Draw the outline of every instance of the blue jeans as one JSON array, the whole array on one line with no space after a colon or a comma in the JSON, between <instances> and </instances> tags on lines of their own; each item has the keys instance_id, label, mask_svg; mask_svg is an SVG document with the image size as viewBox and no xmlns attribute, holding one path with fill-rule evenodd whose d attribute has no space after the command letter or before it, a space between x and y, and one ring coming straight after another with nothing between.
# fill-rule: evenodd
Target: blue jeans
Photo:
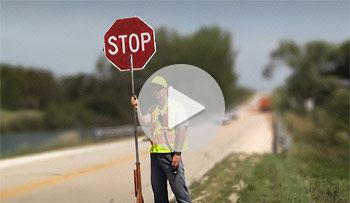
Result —
<instances>
[{"instance_id":1,"label":"blue jeans","mask_svg":"<svg viewBox=\"0 0 350 203\"><path fill-rule=\"evenodd\" d=\"M178 172L175 176L173 173L172 166L172 160L174 153L151 153L151 180L155 203L168 203L169 201L168 197L167 182L168 181L175 196L178 203L191 203L191 200L189 192L185 182L185 178L183 164L181 159L179 165Z\"/></svg>"}]
</instances>

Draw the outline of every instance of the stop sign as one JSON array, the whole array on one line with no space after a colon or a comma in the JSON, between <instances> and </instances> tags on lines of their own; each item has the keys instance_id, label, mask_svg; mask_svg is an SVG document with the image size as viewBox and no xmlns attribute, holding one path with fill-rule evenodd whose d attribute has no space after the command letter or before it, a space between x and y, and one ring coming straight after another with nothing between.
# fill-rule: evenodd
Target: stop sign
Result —
<instances>
[{"instance_id":1,"label":"stop sign","mask_svg":"<svg viewBox=\"0 0 350 203\"><path fill-rule=\"evenodd\" d=\"M155 53L156 51L154 30L148 25L138 17L134 17L130 18L119 19L115 21L115 22L106 33L104 37L104 52L107 59L117 68L122 71L130 70L130 55L132 55L133 63L133 69L137 70L139 69L143 69L147 63Z\"/></svg>"}]
</instances>

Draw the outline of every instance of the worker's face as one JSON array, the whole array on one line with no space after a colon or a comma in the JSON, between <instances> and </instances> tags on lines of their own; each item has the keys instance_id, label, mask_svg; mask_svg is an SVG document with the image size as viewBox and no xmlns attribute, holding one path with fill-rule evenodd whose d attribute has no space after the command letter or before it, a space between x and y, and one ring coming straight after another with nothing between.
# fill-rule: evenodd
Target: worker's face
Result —
<instances>
[{"instance_id":1,"label":"worker's face","mask_svg":"<svg viewBox=\"0 0 350 203\"><path fill-rule=\"evenodd\" d=\"M152 88L153 90L153 92L155 96L158 101L162 100L165 96L166 98L166 91L167 93L166 89L168 89L160 85L154 84Z\"/></svg>"}]
</instances>

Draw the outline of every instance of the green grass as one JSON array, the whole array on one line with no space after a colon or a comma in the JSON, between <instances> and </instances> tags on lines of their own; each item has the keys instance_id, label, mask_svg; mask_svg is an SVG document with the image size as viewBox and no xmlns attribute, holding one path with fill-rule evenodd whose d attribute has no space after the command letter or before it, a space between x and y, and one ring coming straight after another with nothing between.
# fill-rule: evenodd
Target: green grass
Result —
<instances>
[{"instance_id":1,"label":"green grass","mask_svg":"<svg viewBox=\"0 0 350 203\"><path fill-rule=\"evenodd\" d=\"M273 154L255 155L251 155L244 159L240 159L238 154L231 154L209 171L205 175L202 179L194 183L190 186L192 198L197 202L257 202L350 202L349 191L350 191L349 170L349 137L338 137L338 142L329 142L327 136L322 135L321 131L307 118L298 116L294 114L288 114L286 117L287 122L293 133L293 144L290 150L278 155ZM237 193L238 198L232 199L232 193ZM245 187L238 187L239 182L243 182Z\"/></svg>"},{"instance_id":2,"label":"green grass","mask_svg":"<svg viewBox=\"0 0 350 203\"><path fill-rule=\"evenodd\" d=\"M251 157L247 160L243 161L242 158L244 156L237 154L232 154L225 158L213 168L204 175L201 180L194 182L190 185L191 196L194 202L231 202L230 195L238 192L239 183L241 179L237 178L238 169L243 167L246 168L251 168L254 163L260 158L256 156Z\"/></svg>"},{"instance_id":3,"label":"green grass","mask_svg":"<svg viewBox=\"0 0 350 203\"><path fill-rule=\"evenodd\" d=\"M2 159L18 157L25 155L32 154L49 151L58 150L81 146L86 146L94 144L96 144L96 141L90 138L86 139L77 141L70 141L62 143L52 144L54 145L40 146L24 146L14 152L9 154L5 154L1 156Z\"/></svg>"},{"instance_id":4,"label":"green grass","mask_svg":"<svg viewBox=\"0 0 350 203\"><path fill-rule=\"evenodd\" d=\"M237 154L231 154L204 175L203 179L193 183L190 187L192 199L196 202L231 202L230 197L233 193L237 193L238 197L237 202L349 202L349 183L348 166L338 167L332 163L327 162L315 164L309 164L305 162L295 162L295 160L290 160L287 155L275 155L271 154L259 155L252 155L243 160L239 159ZM244 187L240 189L239 182L243 182Z\"/></svg>"},{"instance_id":5,"label":"green grass","mask_svg":"<svg viewBox=\"0 0 350 203\"><path fill-rule=\"evenodd\" d=\"M333 166L329 167L332 164L323 165L311 163L295 162L282 155L263 155L260 162L251 169L241 171L238 173L236 178L241 178L249 185L239 193L242 202L349 202L349 189L348 170L342 168L338 168Z\"/></svg>"}]
</instances>

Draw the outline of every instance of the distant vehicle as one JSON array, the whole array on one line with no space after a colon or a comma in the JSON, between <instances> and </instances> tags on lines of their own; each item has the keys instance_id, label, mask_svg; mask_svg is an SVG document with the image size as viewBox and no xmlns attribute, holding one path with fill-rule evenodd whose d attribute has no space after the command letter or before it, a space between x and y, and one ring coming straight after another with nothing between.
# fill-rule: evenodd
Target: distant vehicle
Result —
<instances>
[{"instance_id":1,"label":"distant vehicle","mask_svg":"<svg viewBox=\"0 0 350 203\"><path fill-rule=\"evenodd\" d=\"M235 108L234 108L230 110L225 114L224 119L222 124L225 125L226 125L230 124L232 120L237 120L239 117L237 112Z\"/></svg>"},{"instance_id":2,"label":"distant vehicle","mask_svg":"<svg viewBox=\"0 0 350 203\"><path fill-rule=\"evenodd\" d=\"M236 109L234 109L229 113L231 114L229 114L231 119L233 120L237 120L239 117L237 112Z\"/></svg>"},{"instance_id":3,"label":"distant vehicle","mask_svg":"<svg viewBox=\"0 0 350 203\"><path fill-rule=\"evenodd\" d=\"M262 97L259 102L259 111L264 112L266 112L271 111L271 104L270 99L266 97Z\"/></svg>"},{"instance_id":4,"label":"distant vehicle","mask_svg":"<svg viewBox=\"0 0 350 203\"><path fill-rule=\"evenodd\" d=\"M222 123L224 125L229 125L230 124L232 120L230 116L229 115L225 115Z\"/></svg>"}]
</instances>

